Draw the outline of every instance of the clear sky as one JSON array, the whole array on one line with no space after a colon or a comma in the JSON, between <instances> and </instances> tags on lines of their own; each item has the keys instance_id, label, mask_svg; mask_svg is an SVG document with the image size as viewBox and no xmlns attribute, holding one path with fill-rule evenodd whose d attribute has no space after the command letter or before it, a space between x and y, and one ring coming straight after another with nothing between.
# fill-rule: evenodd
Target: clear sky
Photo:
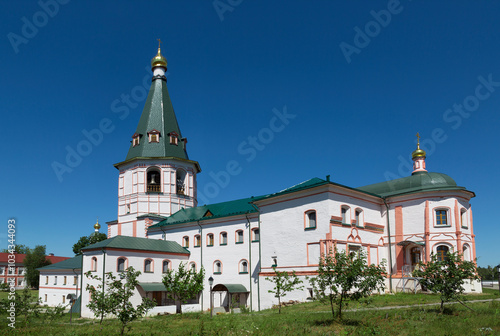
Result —
<instances>
[{"instance_id":1,"label":"clear sky","mask_svg":"<svg viewBox=\"0 0 500 336\"><path fill-rule=\"evenodd\" d=\"M314 177L331 176L332 181L356 187L410 175L410 153L415 149L416 133L421 133L429 171L446 173L478 196L472 199L478 263L482 266L500 264L498 198L500 71L500 1L462 1L446 2L424 1L259 1L251 0L189 1L106 1L46 0L38 1L2 1L0 5L0 111L2 118L2 174L0 246L7 246L7 219L17 219L17 243L29 245L43 244L56 255L72 256L72 246L81 236L90 234L97 217L101 223L116 219L118 171L112 165L124 160L141 113L150 79L150 61L156 52L158 38L162 38L162 51L168 62L168 87L183 136L187 137L189 158L199 162L203 170L198 176L201 205L275 192ZM238 162L241 171L226 181L217 181L232 160ZM285 122L271 125L279 113ZM59 164L71 169L56 174ZM82 154L79 160L70 154L73 150ZM87 141L89 134L94 135L93 144Z\"/></svg>"}]
</instances>

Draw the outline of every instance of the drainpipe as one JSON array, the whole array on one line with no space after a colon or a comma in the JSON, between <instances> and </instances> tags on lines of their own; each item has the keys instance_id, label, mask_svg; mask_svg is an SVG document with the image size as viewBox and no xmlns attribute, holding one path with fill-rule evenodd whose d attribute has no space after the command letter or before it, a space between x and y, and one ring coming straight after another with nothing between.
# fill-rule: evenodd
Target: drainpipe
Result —
<instances>
[{"instance_id":1,"label":"drainpipe","mask_svg":"<svg viewBox=\"0 0 500 336\"><path fill-rule=\"evenodd\" d=\"M257 210L258 214L258 218L259 238L259 271L257 275L257 284L258 304L258 311L262 310L261 309L260 300L260 275L262 267L261 248L262 232L260 228L261 221L260 220L260 211L259 209L254 203L250 202L251 205Z\"/></svg>"},{"instance_id":2,"label":"drainpipe","mask_svg":"<svg viewBox=\"0 0 500 336\"><path fill-rule=\"evenodd\" d=\"M105 285L105 259L106 253L104 248L102 248L103 258L103 274L102 283L103 281L102 290L103 295L104 297ZM103 312L101 312L101 321L102 323L103 316Z\"/></svg>"},{"instance_id":3,"label":"drainpipe","mask_svg":"<svg viewBox=\"0 0 500 336\"><path fill-rule=\"evenodd\" d=\"M203 245L202 240L203 236L202 231L202 225L201 227L200 222L198 219L197 223L200 228L200 260L201 268L205 268L203 266ZM202 312L204 307L203 304L203 295L201 295L201 302ZM195 242L196 241L193 241L193 247Z\"/></svg>"},{"instance_id":4,"label":"drainpipe","mask_svg":"<svg viewBox=\"0 0 500 336\"><path fill-rule=\"evenodd\" d=\"M83 268L83 251L81 256L82 260L81 272L80 281L80 317L82 316L82 312L83 296Z\"/></svg>"},{"instance_id":5,"label":"drainpipe","mask_svg":"<svg viewBox=\"0 0 500 336\"><path fill-rule=\"evenodd\" d=\"M166 242L166 234L164 230L163 231L163 226L160 226L161 231L163 232L164 239Z\"/></svg>"},{"instance_id":6,"label":"drainpipe","mask_svg":"<svg viewBox=\"0 0 500 336\"><path fill-rule=\"evenodd\" d=\"M252 247L251 232L251 225L250 221L248 217L248 211L245 216L247 220L248 224L248 232L249 252L249 256L248 267L249 279L250 299L250 311L252 311L252 306L253 302L252 295L252 280L251 275L252 277L252 271L251 273L252 267L251 268L252 263L251 261L252 256L251 245Z\"/></svg>"},{"instance_id":7,"label":"drainpipe","mask_svg":"<svg viewBox=\"0 0 500 336\"><path fill-rule=\"evenodd\" d=\"M78 280L77 278L75 293L75 300L77 300L78 296ZM71 313L70 320L73 314L75 309L73 307L77 308L75 306L75 304L73 304L71 309L70 310ZM77 268L73 268L72 270L76 277L78 278L78 275L75 270Z\"/></svg>"},{"instance_id":8,"label":"drainpipe","mask_svg":"<svg viewBox=\"0 0 500 336\"><path fill-rule=\"evenodd\" d=\"M389 277L390 281L389 285L391 294L393 292L392 287L392 260L392 250L391 235L390 228L389 211L389 207L384 196L382 198L386 207L386 211L387 225L388 232L389 252Z\"/></svg>"}]
</instances>

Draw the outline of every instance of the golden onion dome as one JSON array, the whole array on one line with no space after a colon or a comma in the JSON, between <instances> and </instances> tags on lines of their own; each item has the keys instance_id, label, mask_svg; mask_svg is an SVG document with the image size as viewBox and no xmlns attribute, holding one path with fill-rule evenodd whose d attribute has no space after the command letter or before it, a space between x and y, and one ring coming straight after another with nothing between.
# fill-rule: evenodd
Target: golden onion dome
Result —
<instances>
[{"instance_id":1,"label":"golden onion dome","mask_svg":"<svg viewBox=\"0 0 500 336\"><path fill-rule=\"evenodd\" d=\"M94 226L94 229L98 230L102 227L101 226L98 222L98 220Z\"/></svg>"},{"instance_id":2,"label":"golden onion dome","mask_svg":"<svg viewBox=\"0 0 500 336\"><path fill-rule=\"evenodd\" d=\"M161 53L160 47L159 46L157 55L151 60L151 64L152 68L157 67L164 67L166 70L167 66L167 61L166 59Z\"/></svg>"},{"instance_id":3,"label":"golden onion dome","mask_svg":"<svg viewBox=\"0 0 500 336\"><path fill-rule=\"evenodd\" d=\"M419 138L420 139L419 133L417 133L417 148L416 150L412 152L412 157L413 159L423 157L425 158L426 156L426 152L420 148Z\"/></svg>"}]
</instances>

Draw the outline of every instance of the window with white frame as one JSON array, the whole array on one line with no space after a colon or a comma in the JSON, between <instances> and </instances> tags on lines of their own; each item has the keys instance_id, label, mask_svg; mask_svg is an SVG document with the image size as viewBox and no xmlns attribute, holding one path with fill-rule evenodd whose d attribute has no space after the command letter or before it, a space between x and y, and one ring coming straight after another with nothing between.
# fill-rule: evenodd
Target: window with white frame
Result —
<instances>
[{"instance_id":1,"label":"window with white frame","mask_svg":"<svg viewBox=\"0 0 500 336\"><path fill-rule=\"evenodd\" d=\"M11 275L15 274L15 267L13 266L8 266L8 274Z\"/></svg>"},{"instance_id":2,"label":"window with white frame","mask_svg":"<svg viewBox=\"0 0 500 336\"><path fill-rule=\"evenodd\" d=\"M207 235L207 246L213 246L214 244L214 234L210 233L208 234Z\"/></svg>"},{"instance_id":3,"label":"window with white frame","mask_svg":"<svg viewBox=\"0 0 500 336\"><path fill-rule=\"evenodd\" d=\"M18 274L20 275L24 275L25 273L25 268L23 267L18 267Z\"/></svg>"},{"instance_id":4,"label":"window with white frame","mask_svg":"<svg viewBox=\"0 0 500 336\"><path fill-rule=\"evenodd\" d=\"M247 274L248 272L248 262L247 260L244 260L240 261L239 273L242 274Z\"/></svg>"},{"instance_id":5,"label":"window with white frame","mask_svg":"<svg viewBox=\"0 0 500 336\"><path fill-rule=\"evenodd\" d=\"M464 208L462 208L460 213L461 227L464 228L468 228L467 213L466 209Z\"/></svg>"},{"instance_id":6,"label":"window with white frame","mask_svg":"<svg viewBox=\"0 0 500 336\"><path fill-rule=\"evenodd\" d=\"M236 232L236 244L242 244L244 241L244 237L243 230L239 230L237 231Z\"/></svg>"},{"instance_id":7,"label":"window with white frame","mask_svg":"<svg viewBox=\"0 0 500 336\"><path fill-rule=\"evenodd\" d=\"M89 269L93 272L96 272L97 270L97 259L96 257L92 257L91 260L91 269Z\"/></svg>"},{"instance_id":8,"label":"window with white frame","mask_svg":"<svg viewBox=\"0 0 500 336\"><path fill-rule=\"evenodd\" d=\"M162 264L162 271L163 273L167 273L167 272L170 268L170 261L168 260L164 260Z\"/></svg>"},{"instance_id":9,"label":"window with white frame","mask_svg":"<svg viewBox=\"0 0 500 336\"><path fill-rule=\"evenodd\" d=\"M253 236L252 242L259 242L260 240L260 232L259 228L255 228L252 230Z\"/></svg>"},{"instance_id":10,"label":"window with white frame","mask_svg":"<svg viewBox=\"0 0 500 336\"><path fill-rule=\"evenodd\" d=\"M227 232L221 232L220 235L220 245L227 245Z\"/></svg>"},{"instance_id":11,"label":"window with white frame","mask_svg":"<svg viewBox=\"0 0 500 336\"><path fill-rule=\"evenodd\" d=\"M342 206L341 209L341 213L342 223L346 223L350 224L349 207L345 206Z\"/></svg>"},{"instance_id":12,"label":"window with white frame","mask_svg":"<svg viewBox=\"0 0 500 336\"><path fill-rule=\"evenodd\" d=\"M221 274L222 272L222 263L218 260L217 259L214 263L214 274Z\"/></svg>"},{"instance_id":13,"label":"window with white frame","mask_svg":"<svg viewBox=\"0 0 500 336\"><path fill-rule=\"evenodd\" d=\"M152 260L150 259L146 259L144 262L144 272L147 273L152 273L153 271L153 267Z\"/></svg>"},{"instance_id":14,"label":"window with white frame","mask_svg":"<svg viewBox=\"0 0 500 336\"><path fill-rule=\"evenodd\" d=\"M356 209L355 211L355 215L356 225L360 227L363 227L363 214L361 209Z\"/></svg>"},{"instance_id":15,"label":"window with white frame","mask_svg":"<svg viewBox=\"0 0 500 336\"><path fill-rule=\"evenodd\" d=\"M305 227L306 231L308 229L315 229L316 227L316 211L314 210L310 210L305 213L305 221L306 219Z\"/></svg>"},{"instance_id":16,"label":"window with white frame","mask_svg":"<svg viewBox=\"0 0 500 336\"><path fill-rule=\"evenodd\" d=\"M5 273L5 268L2 266L0 266L0 275L4 275Z\"/></svg>"},{"instance_id":17,"label":"window with white frame","mask_svg":"<svg viewBox=\"0 0 500 336\"><path fill-rule=\"evenodd\" d=\"M117 271L120 272L124 272L125 270L126 259L122 257L123 258L118 258L117 261Z\"/></svg>"},{"instance_id":18,"label":"window with white frame","mask_svg":"<svg viewBox=\"0 0 500 336\"><path fill-rule=\"evenodd\" d=\"M436 219L436 226L448 226L448 221L447 210L445 209L438 209L435 211Z\"/></svg>"}]
</instances>

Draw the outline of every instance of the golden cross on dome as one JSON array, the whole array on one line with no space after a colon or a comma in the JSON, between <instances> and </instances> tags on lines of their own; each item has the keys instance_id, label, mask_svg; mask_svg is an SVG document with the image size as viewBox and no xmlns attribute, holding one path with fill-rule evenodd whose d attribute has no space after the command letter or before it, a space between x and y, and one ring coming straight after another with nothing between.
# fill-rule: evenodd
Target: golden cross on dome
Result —
<instances>
[{"instance_id":1,"label":"golden cross on dome","mask_svg":"<svg viewBox=\"0 0 500 336\"><path fill-rule=\"evenodd\" d=\"M157 39L159 43L159 49L161 45L161 39Z\"/></svg>"},{"instance_id":2,"label":"golden cross on dome","mask_svg":"<svg viewBox=\"0 0 500 336\"><path fill-rule=\"evenodd\" d=\"M419 145L420 136L418 132L417 131L416 137L417 135L417 141Z\"/></svg>"}]
</instances>

